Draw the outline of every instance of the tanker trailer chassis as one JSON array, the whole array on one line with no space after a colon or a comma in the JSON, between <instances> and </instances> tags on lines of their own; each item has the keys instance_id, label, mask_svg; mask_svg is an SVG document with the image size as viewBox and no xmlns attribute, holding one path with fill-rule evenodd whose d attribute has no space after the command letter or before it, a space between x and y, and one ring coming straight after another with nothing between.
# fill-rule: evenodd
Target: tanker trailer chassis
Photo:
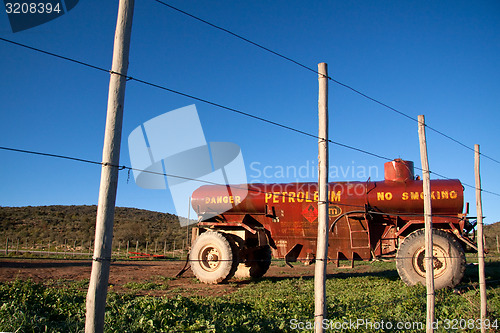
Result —
<instances>
[{"instance_id":1,"label":"tanker trailer chassis","mask_svg":"<svg viewBox=\"0 0 500 333\"><path fill-rule=\"evenodd\" d=\"M224 282L233 277L262 277L267 271L271 263L271 257L285 260L287 264L299 261L309 264L315 260L317 229L317 208L318 192L316 183L292 183L288 184L249 184L244 192L241 185L231 187L219 185L202 186L192 194L192 207L198 214L198 225L193 229L192 246L188 259L195 276L204 283L213 284ZM374 182L342 182L329 184L329 221L328 260L339 265L340 260L350 260L353 267L355 260L395 259L398 273L407 285L425 284L423 203L422 182L413 176L413 163L398 159L385 164L385 180ZM463 277L465 269L464 249L477 250L474 243L467 235L474 228L463 209L463 188L459 180L431 180L433 220L433 258L436 289L456 286Z\"/></svg>"}]
</instances>

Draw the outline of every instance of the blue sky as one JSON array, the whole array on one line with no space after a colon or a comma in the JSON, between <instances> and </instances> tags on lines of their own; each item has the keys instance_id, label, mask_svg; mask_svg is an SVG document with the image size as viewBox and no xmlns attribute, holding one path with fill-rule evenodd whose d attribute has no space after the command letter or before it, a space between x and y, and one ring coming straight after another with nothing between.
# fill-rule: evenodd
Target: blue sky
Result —
<instances>
[{"instance_id":1,"label":"blue sky","mask_svg":"<svg viewBox=\"0 0 500 333\"><path fill-rule=\"evenodd\" d=\"M327 62L332 77L413 117L424 113L427 124L470 146L480 144L483 153L499 160L500 80L500 3L496 1L270 1L168 1L173 5L248 38L313 68L320 62ZM311 133L317 133L317 75L150 0L136 0L131 45L129 75L237 109ZM1 73L0 145L101 161L109 75L0 41ZM294 175L277 174L281 167L312 170L317 161L317 143L314 139L173 94L130 81L127 86L122 141L121 164L130 165L127 138L133 129L150 119L169 111L195 103L208 142L235 142L241 147L250 180L273 182L295 181ZM4 151L0 151L2 180L0 206L97 204L100 166ZM23 32L12 33L5 13L0 14L0 37L110 69L118 0L82 0L72 11L50 22ZM329 82L330 139L384 156L412 160L420 167L417 124L342 87ZM473 152L428 130L429 168L438 173L474 186ZM339 147L330 146L330 163L338 172L330 181L365 180L369 169L372 180L383 180L383 160ZM121 171L116 205L174 213L171 196L168 191L141 189ZM484 189L500 193L499 163L482 158L482 181ZM487 224L500 220L500 197L483 193L483 209ZM471 215L475 215L475 190L466 187L466 201L471 202ZM316 181L311 171L299 181ZM266 165L269 177L258 176Z\"/></svg>"}]
</instances>

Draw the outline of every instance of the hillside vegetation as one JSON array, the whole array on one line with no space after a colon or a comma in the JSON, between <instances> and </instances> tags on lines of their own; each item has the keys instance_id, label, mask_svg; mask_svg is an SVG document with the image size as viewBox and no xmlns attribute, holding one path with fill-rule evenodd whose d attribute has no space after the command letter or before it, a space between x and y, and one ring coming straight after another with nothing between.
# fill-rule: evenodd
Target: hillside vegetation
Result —
<instances>
[{"instance_id":1,"label":"hillside vegetation","mask_svg":"<svg viewBox=\"0 0 500 333\"><path fill-rule=\"evenodd\" d=\"M12 240L19 239L23 242L29 238L29 242L75 240L88 242L94 239L97 206L43 206L29 207L0 207L0 228L2 232L3 239L8 238ZM123 242L155 242L172 244L175 242L180 245L186 238L186 227L181 227L175 215L132 208L117 207L115 212L114 231L114 243Z\"/></svg>"},{"instance_id":2,"label":"hillside vegetation","mask_svg":"<svg viewBox=\"0 0 500 333\"><path fill-rule=\"evenodd\" d=\"M497 250L497 236L499 239L499 243L500 241L500 222L496 222L496 223L489 225L485 225L484 228L486 247L489 251L490 253L498 251Z\"/></svg>"},{"instance_id":3,"label":"hillside vegetation","mask_svg":"<svg viewBox=\"0 0 500 333\"><path fill-rule=\"evenodd\" d=\"M27 238L30 242L75 240L89 242L94 239L96 210L96 206L29 206L25 207L0 207L0 230L2 230L2 239L8 238L12 240L20 239L23 243ZM181 227L175 215L132 208L117 207L115 212L114 233L114 244L139 241L141 243L150 242L166 243L171 245L175 242L180 246L186 238L186 227ZM500 237L500 222L485 226L486 247L492 252L496 252L496 236Z\"/></svg>"}]
</instances>

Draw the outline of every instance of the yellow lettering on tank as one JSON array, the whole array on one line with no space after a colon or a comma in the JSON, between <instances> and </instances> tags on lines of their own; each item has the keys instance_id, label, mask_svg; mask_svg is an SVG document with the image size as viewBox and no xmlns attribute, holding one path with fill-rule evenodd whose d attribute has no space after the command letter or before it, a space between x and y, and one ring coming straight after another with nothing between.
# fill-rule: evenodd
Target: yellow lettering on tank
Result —
<instances>
[{"instance_id":1,"label":"yellow lettering on tank","mask_svg":"<svg viewBox=\"0 0 500 333\"><path fill-rule=\"evenodd\" d=\"M297 195L297 202L303 202L304 200L304 193L302 192L298 192Z\"/></svg>"},{"instance_id":2,"label":"yellow lettering on tank","mask_svg":"<svg viewBox=\"0 0 500 333\"><path fill-rule=\"evenodd\" d=\"M269 200L270 199L272 198L272 193L265 193L265 202L267 203Z\"/></svg>"},{"instance_id":3,"label":"yellow lettering on tank","mask_svg":"<svg viewBox=\"0 0 500 333\"><path fill-rule=\"evenodd\" d=\"M341 191L337 191L337 193L336 193L332 191L331 194L331 199L332 203L334 201L340 201L341 197Z\"/></svg>"},{"instance_id":4,"label":"yellow lettering on tank","mask_svg":"<svg viewBox=\"0 0 500 333\"><path fill-rule=\"evenodd\" d=\"M218 202L216 203L222 203L222 196L218 196L216 201Z\"/></svg>"},{"instance_id":5,"label":"yellow lettering on tank","mask_svg":"<svg viewBox=\"0 0 500 333\"><path fill-rule=\"evenodd\" d=\"M285 201L288 197L288 192L281 192L282 198L282 202L285 203Z\"/></svg>"},{"instance_id":6,"label":"yellow lettering on tank","mask_svg":"<svg viewBox=\"0 0 500 333\"><path fill-rule=\"evenodd\" d=\"M313 198L315 199L313 199L316 203L319 199L319 195L318 191L315 191L314 193L314 197Z\"/></svg>"},{"instance_id":7,"label":"yellow lettering on tank","mask_svg":"<svg viewBox=\"0 0 500 333\"><path fill-rule=\"evenodd\" d=\"M458 193L455 191L451 191L443 190L441 191L432 191L431 194L431 199L434 200L440 200L455 199L458 197ZM416 200L423 199L424 197L424 193L422 192L410 192L408 195L408 192L403 192L402 195L402 200L409 200L407 199Z\"/></svg>"},{"instance_id":8,"label":"yellow lettering on tank","mask_svg":"<svg viewBox=\"0 0 500 333\"><path fill-rule=\"evenodd\" d=\"M241 203L241 197L239 196L235 196L235 203L237 204Z\"/></svg>"},{"instance_id":9,"label":"yellow lettering on tank","mask_svg":"<svg viewBox=\"0 0 500 333\"><path fill-rule=\"evenodd\" d=\"M381 201L382 200L392 200L393 196L394 195L390 192L377 192L377 200Z\"/></svg>"},{"instance_id":10,"label":"yellow lettering on tank","mask_svg":"<svg viewBox=\"0 0 500 333\"><path fill-rule=\"evenodd\" d=\"M273 203L279 203L279 198L280 192L273 192Z\"/></svg>"},{"instance_id":11,"label":"yellow lettering on tank","mask_svg":"<svg viewBox=\"0 0 500 333\"><path fill-rule=\"evenodd\" d=\"M309 192L307 192L306 195L306 202L310 202L308 203L313 202L310 198L309 200Z\"/></svg>"},{"instance_id":12,"label":"yellow lettering on tank","mask_svg":"<svg viewBox=\"0 0 500 333\"><path fill-rule=\"evenodd\" d=\"M296 193L294 192L288 192L288 202L292 202L294 203L295 201Z\"/></svg>"}]
</instances>

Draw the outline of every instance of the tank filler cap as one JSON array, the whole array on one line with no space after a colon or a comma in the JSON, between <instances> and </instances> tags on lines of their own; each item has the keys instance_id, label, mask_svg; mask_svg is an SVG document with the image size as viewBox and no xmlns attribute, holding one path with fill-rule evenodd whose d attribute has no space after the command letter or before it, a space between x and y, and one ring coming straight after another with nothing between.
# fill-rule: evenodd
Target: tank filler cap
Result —
<instances>
[{"instance_id":1,"label":"tank filler cap","mask_svg":"<svg viewBox=\"0 0 500 333\"><path fill-rule=\"evenodd\" d=\"M413 161L406 161L399 158L389 162L384 163L384 177L386 181L404 182L414 180L414 165Z\"/></svg>"}]
</instances>

